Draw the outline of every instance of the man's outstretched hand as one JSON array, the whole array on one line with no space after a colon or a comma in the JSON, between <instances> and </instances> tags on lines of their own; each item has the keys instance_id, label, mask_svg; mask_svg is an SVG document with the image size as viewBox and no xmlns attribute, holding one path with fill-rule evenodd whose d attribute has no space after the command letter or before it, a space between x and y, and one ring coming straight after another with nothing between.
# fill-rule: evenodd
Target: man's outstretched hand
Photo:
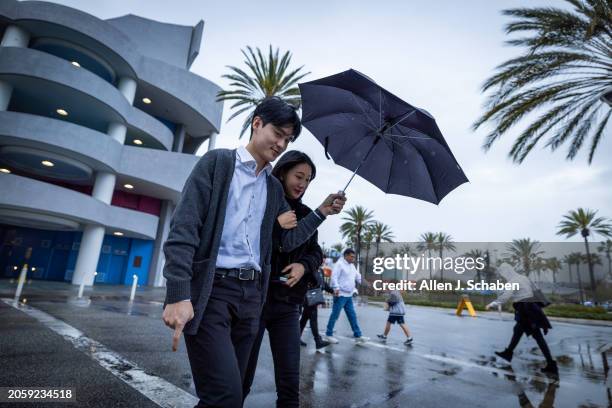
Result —
<instances>
[{"instance_id":1,"label":"man's outstretched hand","mask_svg":"<svg viewBox=\"0 0 612 408\"><path fill-rule=\"evenodd\" d=\"M177 352L181 334L185 325L194 317L193 307L191 301L181 301L171 304L167 304L163 312L162 318L164 322L169 328L174 329L174 332L172 342L172 350Z\"/></svg>"},{"instance_id":2,"label":"man's outstretched hand","mask_svg":"<svg viewBox=\"0 0 612 408\"><path fill-rule=\"evenodd\" d=\"M334 194L330 194L321 205L318 209L326 216L340 213L342 211L343 207L346 202L346 197L344 193L336 193Z\"/></svg>"}]
</instances>

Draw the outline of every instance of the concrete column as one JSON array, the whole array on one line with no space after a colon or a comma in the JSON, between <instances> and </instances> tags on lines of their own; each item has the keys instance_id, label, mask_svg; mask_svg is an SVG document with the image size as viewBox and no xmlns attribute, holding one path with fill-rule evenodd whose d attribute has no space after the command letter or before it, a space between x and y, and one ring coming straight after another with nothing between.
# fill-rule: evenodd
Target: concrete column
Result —
<instances>
[{"instance_id":1,"label":"concrete column","mask_svg":"<svg viewBox=\"0 0 612 408\"><path fill-rule=\"evenodd\" d=\"M6 29L1 42L0 41L0 45L6 47L27 47L30 39L29 33L19 27L15 25L9 25Z\"/></svg>"},{"instance_id":2,"label":"concrete column","mask_svg":"<svg viewBox=\"0 0 612 408\"><path fill-rule=\"evenodd\" d=\"M160 287L165 286L165 280L163 276L163 268L165 264L165 256L163 252L163 245L167 238L170 227L170 223L175 206L171 201L164 201L162 204L154 247L151 264L149 272L149 277L148 281L150 286Z\"/></svg>"},{"instance_id":3,"label":"concrete column","mask_svg":"<svg viewBox=\"0 0 612 408\"><path fill-rule=\"evenodd\" d=\"M12 85L4 81L0 81L0 111L4 111L8 108L10 101L12 93L13 88Z\"/></svg>"},{"instance_id":4,"label":"concrete column","mask_svg":"<svg viewBox=\"0 0 612 408\"><path fill-rule=\"evenodd\" d=\"M111 203L116 181L116 175L112 173L104 172L97 172L95 178L92 196L93 197L107 204Z\"/></svg>"},{"instance_id":5,"label":"concrete column","mask_svg":"<svg viewBox=\"0 0 612 408\"><path fill-rule=\"evenodd\" d=\"M209 138L208 151L212 150L215 148L216 142L217 133L215 132L214 132L210 134Z\"/></svg>"},{"instance_id":6,"label":"concrete column","mask_svg":"<svg viewBox=\"0 0 612 408\"><path fill-rule=\"evenodd\" d=\"M97 225L86 225L84 229L72 283L79 286L84 280L86 286L91 286L94 282L94 274L98 261L105 233L105 227ZM96 172L92 196L110 206L116 183L116 176L114 173L102 172ZM119 142L119 143L124 144L127 129L125 125L120 123L110 123L106 134Z\"/></svg>"},{"instance_id":7,"label":"concrete column","mask_svg":"<svg viewBox=\"0 0 612 408\"><path fill-rule=\"evenodd\" d=\"M20 27L13 25L7 27L0 43L0 46L7 47L27 47L29 42L30 37L28 33ZM0 111L4 111L8 108L13 89L12 85L4 81L0 81Z\"/></svg>"},{"instance_id":8,"label":"concrete column","mask_svg":"<svg viewBox=\"0 0 612 408\"><path fill-rule=\"evenodd\" d=\"M136 92L137 84L135 80L131 78L127 77L120 77L118 84L118 88L123 95L124 95L130 104L133 104L134 99Z\"/></svg>"},{"instance_id":9,"label":"concrete column","mask_svg":"<svg viewBox=\"0 0 612 408\"><path fill-rule=\"evenodd\" d=\"M83 281L87 287L93 285L97 266L105 233L105 228L98 225L86 225L83 234L79 249L79 252L71 284L80 285Z\"/></svg>"},{"instance_id":10,"label":"concrete column","mask_svg":"<svg viewBox=\"0 0 612 408\"><path fill-rule=\"evenodd\" d=\"M125 142L126 135L127 131L127 129L125 125L121 123L114 122L109 124L107 131L107 135L108 135L119 142L120 144L124 144Z\"/></svg>"},{"instance_id":11,"label":"concrete column","mask_svg":"<svg viewBox=\"0 0 612 408\"><path fill-rule=\"evenodd\" d=\"M179 152L179 153L183 151L184 142L185 138L185 125L181 125L175 130L174 134L174 138L172 150L174 152Z\"/></svg>"}]
</instances>

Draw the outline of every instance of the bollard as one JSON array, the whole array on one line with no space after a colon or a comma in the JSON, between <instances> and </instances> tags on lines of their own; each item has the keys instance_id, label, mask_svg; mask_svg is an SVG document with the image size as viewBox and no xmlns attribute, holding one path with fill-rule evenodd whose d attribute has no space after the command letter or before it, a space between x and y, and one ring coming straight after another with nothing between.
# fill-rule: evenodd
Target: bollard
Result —
<instances>
[{"instance_id":1,"label":"bollard","mask_svg":"<svg viewBox=\"0 0 612 408\"><path fill-rule=\"evenodd\" d=\"M77 299L81 299L83 294L84 288L84 280L83 280L79 287L78 296L77 294Z\"/></svg>"},{"instance_id":2,"label":"bollard","mask_svg":"<svg viewBox=\"0 0 612 408\"><path fill-rule=\"evenodd\" d=\"M26 277L28 266L27 264L24 264L21 271L18 279L18 283L14 298L14 301L18 303L21 296L22 291L23 287Z\"/></svg>"},{"instance_id":3,"label":"bollard","mask_svg":"<svg viewBox=\"0 0 612 408\"><path fill-rule=\"evenodd\" d=\"M136 290L138 281L138 275L134 274L133 276L133 280L130 297L130 302L133 302L135 295Z\"/></svg>"},{"instance_id":4,"label":"bollard","mask_svg":"<svg viewBox=\"0 0 612 408\"><path fill-rule=\"evenodd\" d=\"M18 285L15 293L14 300L17 304L21 295L22 291L26 278L28 267L28 262L31 256L32 252L32 248L28 247L26 251L25 258L25 262L20 273L18 280Z\"/></svg>"},{"instance_id":5,"label":"bollard","mask_svg":"<svg viewBox=\"0 0 612 408\"><path fill-rule=\"evenodd\" d=\"M79 287L78 296L77 294L77 299L81 299L83 295L85 283L85 279L83 279ZM95 280L95 276L97 276L97 272L94 272L94 282Z\"/></svg>"}]
</instances>

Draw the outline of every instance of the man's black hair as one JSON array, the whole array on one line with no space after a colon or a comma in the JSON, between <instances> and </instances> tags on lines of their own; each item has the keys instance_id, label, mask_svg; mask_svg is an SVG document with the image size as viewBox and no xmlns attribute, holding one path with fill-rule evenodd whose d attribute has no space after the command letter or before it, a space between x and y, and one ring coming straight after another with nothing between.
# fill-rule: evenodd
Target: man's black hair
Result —
<instances>
[{"instance_id":1,"label":"man's black hair","mask_svg":"<svg viewBox=\"0 0 612 408\"><path fill-rule=\"evenodd\" d=\"M350 248L348 248L343 252L343 256L346 256L351 254L355 255L356 254L354 250Z\"/></svg>"},{"instance_id":2,"label":"man's black hair","mask_svg":"<svg viewBox=\"0 0 612 408\"><path fill-rule=\"evenodd\" d=\"M270 123L277 127L281 127L292 126L293 130L293 137L292 141L295 141L301 132L301 121L297 113L297 108L277 96L271 96L263 99L256 107L251 117L251 123L256 116L260 117L264 126ZM253 128L251 124L251 137L252 137Z\"/></svg>"},{"instance_id":3,"label":"man's black hair","mask_svg":"<svg viewBox=\"0 0 612 408\"><path fill-rule=\"evenodd\" d=\"M311 173L310 182L314 179L316 175L316 168L313 162L308 155L300 151L295 150L291 150L282 155L276 163L272 171L273 175L280 180L284 176L294 167L300 164L306 164L310 166L312 174Z\"/></svg>"}]
</instances>

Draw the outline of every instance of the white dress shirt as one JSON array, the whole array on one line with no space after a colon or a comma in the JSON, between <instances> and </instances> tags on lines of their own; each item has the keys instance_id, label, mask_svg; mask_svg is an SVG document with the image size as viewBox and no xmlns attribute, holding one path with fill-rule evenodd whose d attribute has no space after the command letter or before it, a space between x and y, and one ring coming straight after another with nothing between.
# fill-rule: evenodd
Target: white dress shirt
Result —
<instances>
[{"instance_id":1,"label":"white dress shirt","mask_svg":"<svg viewBox=\"0 0 612 408\"><path fill-rule=\"evenodd\" d=\"M331 276L331 286L334 290L339 289L339 295L345 297L352 297L357 284L361 284L361 276L353 264L346 261L344 257L341 257L334 265Z\"/></svg>"},{"instance_id":2,"label":"white dress shirt","mask_svg":"<svg viewBox=\"0 0 612 408\"><path fill-rule=\"evenodd\" d=\"M237 151L235 167L228 194L225 218L216 264L216 268L238 268L243 267L261 270L260 263L260 239L261 225L267 203L267 178L273 168L269 163L256 175L257 162L245 147L239 147Z\"/></svg>"}]
</instances>

